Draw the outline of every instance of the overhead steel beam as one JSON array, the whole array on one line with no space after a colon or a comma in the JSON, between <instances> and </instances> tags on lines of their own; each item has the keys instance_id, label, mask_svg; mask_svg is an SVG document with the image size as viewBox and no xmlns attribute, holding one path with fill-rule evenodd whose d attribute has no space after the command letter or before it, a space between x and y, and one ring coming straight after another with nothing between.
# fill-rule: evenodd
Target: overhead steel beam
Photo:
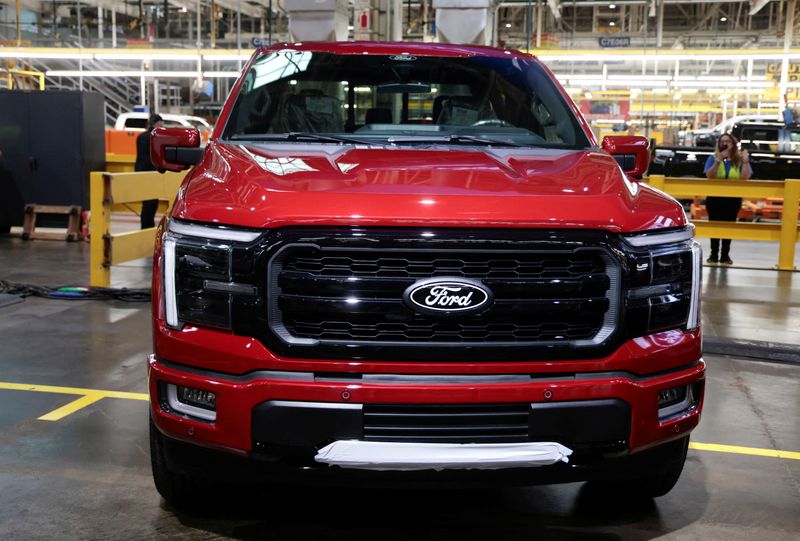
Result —
<instances>
[{"instance_id":1,"label":"overhead steel beam","mask_svg":"<svg viewBox=\"0 0 800 541\"><path fill-rule=\"evenodd\" d=\"M561 20L561 11L560 0L547 0L547 4L552 14L556 20Z\"/></svg>"}]
</instances>

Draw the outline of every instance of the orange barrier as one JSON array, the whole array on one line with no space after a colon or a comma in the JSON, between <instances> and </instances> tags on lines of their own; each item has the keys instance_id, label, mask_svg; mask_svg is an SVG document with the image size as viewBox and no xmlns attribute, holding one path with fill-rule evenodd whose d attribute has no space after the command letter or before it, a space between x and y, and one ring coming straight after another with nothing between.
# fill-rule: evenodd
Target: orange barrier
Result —
<instances>
[{"instance_id":1,"label":"orange barrier","mask_svg":"<svg viewBox=\"0 0 800 541\"><path fill-rule=\"evenodd\" d=\"M105 133L106 153L120 155L136 155L136 139L143 130L121 130L107 129Z\"/></svg>"}]
</instances>

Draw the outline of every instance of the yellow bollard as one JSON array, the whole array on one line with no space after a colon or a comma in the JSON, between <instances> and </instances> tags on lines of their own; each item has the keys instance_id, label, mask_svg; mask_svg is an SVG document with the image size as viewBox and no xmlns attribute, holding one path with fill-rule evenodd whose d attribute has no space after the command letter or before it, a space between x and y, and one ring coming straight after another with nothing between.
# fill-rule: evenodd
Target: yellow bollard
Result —
<instances>
[{"instance_id":1,"label":"yellow bollard","mask_svg":"<svg viewBox=\"0 0 800 541\"><path fill-rule=\"evenodd\" d=\"M794 261L796 245L798 241L798 209L800 205L800 179L785 179L784 198L781 225L778 270L795 270Z\"/></svg>"},{"instance_id":2,"label":"yellow bollard","mask_svg":"<svg viewBox=\"0 0 800 541\"><path fill-rule=\"evenodd\" d=\"M90 223L90 285L96 287L110 287L110 266L106 258L105 238L110 232L110 209L105 201L106 195L104 172L92 172L90 176L90 208L91 212Z\"/></svg>"}]
</instances>

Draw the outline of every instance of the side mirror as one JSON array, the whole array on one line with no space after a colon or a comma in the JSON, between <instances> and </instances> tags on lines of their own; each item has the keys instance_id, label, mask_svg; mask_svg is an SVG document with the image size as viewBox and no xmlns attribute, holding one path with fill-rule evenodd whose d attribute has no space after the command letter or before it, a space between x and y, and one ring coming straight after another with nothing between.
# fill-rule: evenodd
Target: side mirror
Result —
<instances>
[{"instance_id":1,"label":"side mirror","mask_svg":"<svg viewBox=\"0 0 800 541\"><path fill-rule=\"evenodd\" d=\"M614 157L618 162L623 170L628 176L635 177L639 177L647 171L650 159L649 146L648 138L641 136L605 136L602 141L602 148Z\"/></svg>"},{"instance_id":2,"label":"side mirror","mask_svg":"<svg viewBox=\"0 0 800 541\"><path fill-rule=\"evenodd\" d=\"M160 171L182 171L191 166L198 164L201 160L204 149L200 147L201 137L199 131L193 128L174 128L160 127L152 130L150 140L150 154L153 165Z\"/></svg>"}]
</instances>

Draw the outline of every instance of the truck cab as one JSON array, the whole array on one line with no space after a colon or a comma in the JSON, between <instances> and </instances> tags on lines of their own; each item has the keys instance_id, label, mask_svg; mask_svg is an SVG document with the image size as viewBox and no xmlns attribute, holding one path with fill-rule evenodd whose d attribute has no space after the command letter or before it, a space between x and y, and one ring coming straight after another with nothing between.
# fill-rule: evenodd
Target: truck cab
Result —
<instances>
[{"instance_id":1,"label":"truck cab","mask_svg":"<svg viewBox=\"0 0 800 541\"><path fill-rule=\"evenodd\" d=\"M681 473L690 433L700 420L704 383L699 310L701 253L679 203L637 181L649 162L645 138L608 136L599 145L571 100L541 61L517 51L459 45L359 42L280 44L255 52L237 81L205 148L191 128L157 128L151 137L153 162L161 169L188 171L174 206L158 229L153 272L153 353L149 359L151 446L155 485L166 500L184 506L219 492L208 486L262 484L274 481L443 485L453 483L551 483L590 479L649 497L668 493Z\"/></svg>"}]
</instances>

